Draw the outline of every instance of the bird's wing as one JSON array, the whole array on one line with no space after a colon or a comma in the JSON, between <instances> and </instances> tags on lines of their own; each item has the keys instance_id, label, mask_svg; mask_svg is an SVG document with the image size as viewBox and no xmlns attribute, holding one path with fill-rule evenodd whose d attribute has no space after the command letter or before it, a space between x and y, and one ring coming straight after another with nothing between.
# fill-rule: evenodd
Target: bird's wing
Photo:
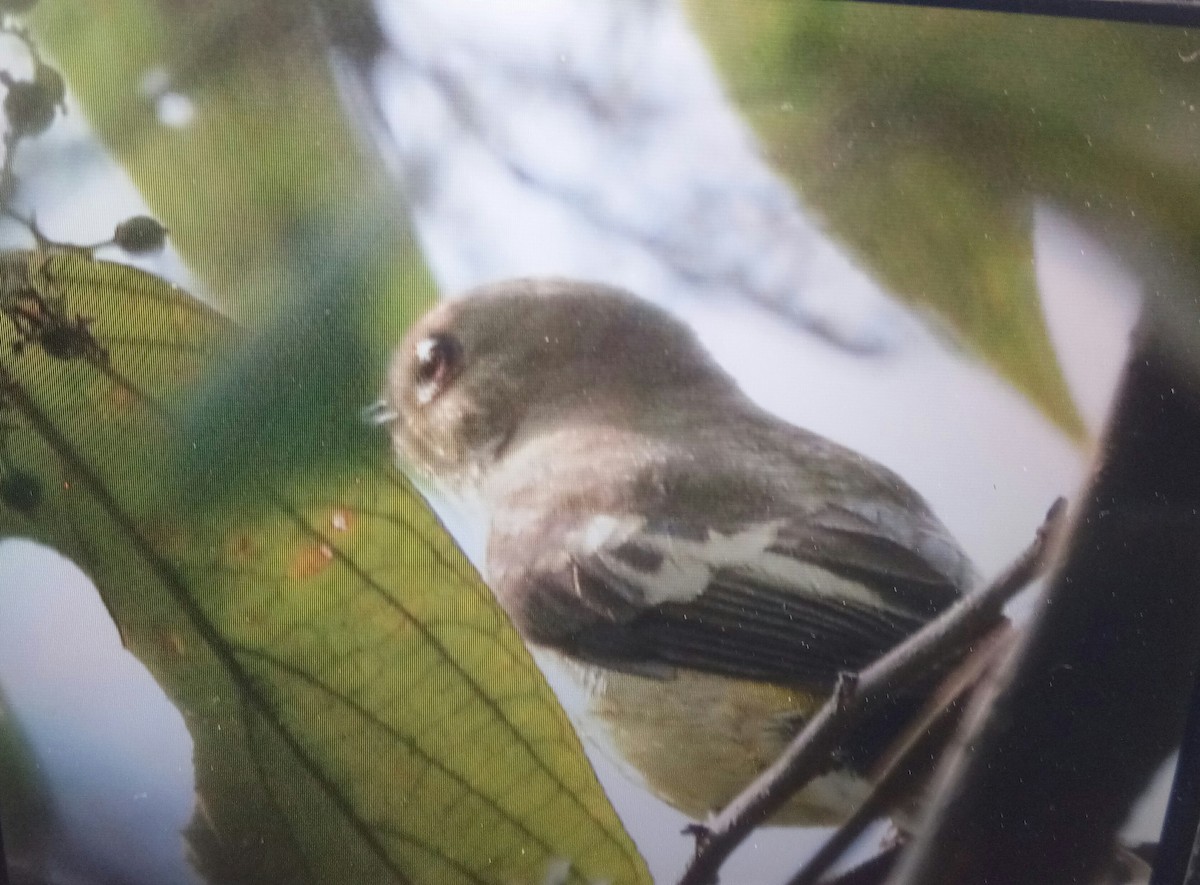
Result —
<instances>
[{"instance_id":1,"label":"bird's wing","mask_svg":"<svg viewBox=\"0 0 1200 885\"><path fill-rule=\"evenodd\" d=\"M536 637L571 654L611 667L665 674L678 667L783 684L830 687L840 671L864 667L954 601L960 593L966 560L934 521L923 531L920 518L895 519L911 536L899 535L883 513L856 512L832 506L797 518L762 521L720 531L634 517L594 516L564 535L565 554L547 558L525 575L527 605L554 607L554 612L525 609L535 638L537 623L571 624L570 629Z\"/></svg>"}]
</instances>

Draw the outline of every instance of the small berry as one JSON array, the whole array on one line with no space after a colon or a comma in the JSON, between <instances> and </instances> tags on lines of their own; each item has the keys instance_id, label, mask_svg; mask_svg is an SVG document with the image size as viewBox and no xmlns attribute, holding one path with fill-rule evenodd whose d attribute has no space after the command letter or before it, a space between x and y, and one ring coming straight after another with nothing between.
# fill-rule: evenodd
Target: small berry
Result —
<instances>
[{"instance_id":1,"label":"small berry","mask_svg":"<svg viewBox=\"0 0 1200 885\"><path fill-rule=\"evenodd\" d=\"M157 252L163 248L165 242L166 230L157 220L148 216L135 216L117 225L114 235L114 243L126 252L137 254Z\"/></svg>"},{"instance_id":2,"label":"small berry","mask_svg":"<svg viewBox=\"0 0 1200 885\"><path fill-rule=\"evenodd\" d=\"M15 133L22 136L37 135L45 131L53 123L55 110L55 101L43 84L29 81L14 81L9 84L3 107L11 129Z\"/></svg>"},{"instance_id":3,"label":"small berry","mask_svg":"<svg viewBox=\"0 0 1200 885\"><path fill-rule=\"evenodd\" d=\"M37 477L27 472L19 470L13 470L0 477L0 501L11 508L25 514L32 512L42 502L42 484Z\"/></svg>"}]
</instances>

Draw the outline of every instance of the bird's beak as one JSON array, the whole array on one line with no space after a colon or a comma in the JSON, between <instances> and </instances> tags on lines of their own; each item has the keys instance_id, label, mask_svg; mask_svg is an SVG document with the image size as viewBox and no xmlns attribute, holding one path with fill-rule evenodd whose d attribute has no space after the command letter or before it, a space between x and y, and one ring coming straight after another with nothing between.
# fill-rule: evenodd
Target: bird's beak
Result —
<instances>
[{"instance_id":1,"label":"bird's beak","mask_svg":"<svg viewBox=\"0 0 1200 885\"><path fill-rule=\"evenodd\" d=\"M359 414L361 422L373 426L380 426L392 423L398 419L399 414L383 397L362 409Z\"/></svg>"}]
</instances>

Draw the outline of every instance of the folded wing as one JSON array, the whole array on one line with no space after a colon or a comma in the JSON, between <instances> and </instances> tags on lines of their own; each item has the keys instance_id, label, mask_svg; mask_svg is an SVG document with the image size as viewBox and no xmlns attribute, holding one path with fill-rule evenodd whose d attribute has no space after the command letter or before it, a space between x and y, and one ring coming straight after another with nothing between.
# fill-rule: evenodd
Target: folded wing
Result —
<instances>
[{"instance_id":1,"label":"folded wing","mask_svg":"<svg viewBox=\"0 0 1200 885\"><path fill-rule=\"evenodd\" d=\"M716 529L633 517L595 516L564 534L565 555L546 558L525 576L524 613L535 639L597 664L654 675L667 675L678 667L774 683L828 689L841 671L861 669L955 601L971 578L969 564L938 524L885 512L856 512L830 505L815 513ZM555 624L555 629L537 637L537 624Z\"/></svg>"}]
</instances>

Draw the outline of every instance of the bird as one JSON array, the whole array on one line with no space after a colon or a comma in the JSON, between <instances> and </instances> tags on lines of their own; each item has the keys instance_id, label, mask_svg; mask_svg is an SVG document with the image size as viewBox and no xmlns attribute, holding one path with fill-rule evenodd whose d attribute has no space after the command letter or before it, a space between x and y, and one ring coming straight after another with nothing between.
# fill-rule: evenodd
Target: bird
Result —
<instances>
[{"instance_id":1,"label":"bird","mask_svg":"<svg viewBox=\"0 0 1200 885\"><path fill-rule=\"evenodd\" d=\"M977 580L971 562L923 498L893 471L837 443L777 418L747 397L680 319L630 292L603 284L552 277L527 277L486 284L437 305L411 328L392 355L373 420L387 428L398 465L436 494L474 502L486 518L485 582L531 651L566 672L585 701L575 725L629 775L677 810L697 821L721 807L772 761L832 691L841 673L861 669L955 603ZM870 767L918 701L900 697L880 713L777 813L774 824L827 825L844 819L868 793Z\"/></svg>"}]
</instances>

